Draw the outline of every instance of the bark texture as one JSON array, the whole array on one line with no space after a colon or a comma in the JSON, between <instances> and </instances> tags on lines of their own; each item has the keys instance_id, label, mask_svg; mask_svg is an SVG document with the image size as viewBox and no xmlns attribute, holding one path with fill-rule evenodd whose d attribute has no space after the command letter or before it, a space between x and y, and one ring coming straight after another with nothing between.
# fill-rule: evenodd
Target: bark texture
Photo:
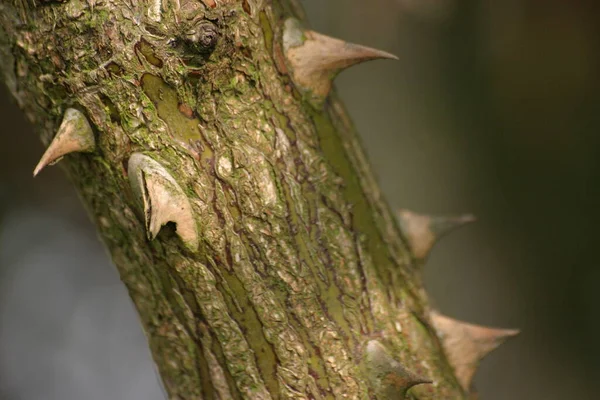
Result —
<instances>
[{"instance_id":1,"label":"bark texture","mask_svg":"<svg viewBox=\"0 0 600 400\"><path fill-rule=\"evenodd\" d=\"M33 124L39 127L43 142L49 144L68 108L78 109L87 117L94 132L96 147L92 153L68 154L61 163L78 190L138 310L156 364L170 399L363 399L376 398L459 399L466 396L448 364L429 319L429 310L416 263L375 181L351 122L333 93L320 105L294 85L282 42L285 21L291 17L303 20L302 9L292 0L72 0L64 1L4 0L0 5L0 54L5 83ZM152 238L162 222L173 221L162 227L154 239L148 238L148 214L166 207L161 198L186 195L191 212L152 222ZM141 169L141 189L132 190L129 159L135 153L151 158L164 169L147 174ZM182 236L177 218L186 218L188 239L195 231L197 244ZM171 190L151 178L159 175ZM432 381L408 389L413 383Z\"/></svg>"}]
</instances>

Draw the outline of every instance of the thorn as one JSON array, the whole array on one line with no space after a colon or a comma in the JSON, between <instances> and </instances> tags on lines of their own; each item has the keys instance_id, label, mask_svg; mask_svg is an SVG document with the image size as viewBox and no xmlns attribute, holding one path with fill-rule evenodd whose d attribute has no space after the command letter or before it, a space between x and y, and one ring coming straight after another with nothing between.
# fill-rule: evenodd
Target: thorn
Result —
<instances>
[{"instance_id":1,"label":"thorn","mask_svg":"<svg viewBox=\"0 0 600 400\"><path fill-rule=\"evenodd\" d=\"M35 168L33 174L34 178L45 166L54 164L59 161L64 156L70 153L77 152L92 152L95 148L95 141L93 132L85 115L76 109L70 108L65 111L63 119L58 131Z\"/></svg>"},{"instance_id":2,"label":"thorn","mask_svg":"<svg viewBox=\"0 0 600 400\"><path fill-rule=\"evenodd\" d=\"M418 376L408 371L396 360L391 356L383 345L378 340L370 340L366 346L366 352L365 361L369 378L376 391L378 398L399 398L404 399L408 390L414 386L421 384L433 383L432 381L426 378Z\"/></svg>"},{"instance_id":3,"label":"thorn","mask_svg":"<svg viewBox=\"0 0 600 400\"><path fill-rule=\"evenodd\" d=\"M303 30L298 20L291 18L285 22L283 41L284 50L287 60L292 68L293 81L301 88L311 93L312 97L322 103L332 89L332 82L336 75L344 69L359 63L376 59L399 59L395 55L382 51L332 38L309 30Z\"/></svg>"},{"instance_id":4,"label":"thorn","mask_svg":"<svg viewBox=\"0 0 600 400\"><path fill-rule=\"evenodd\" d=\"M519 330L491 328L467 323L447 317L436 312L431 312L431 317L432 325L436 331L446 354L449 362L454 369L459 382L465 391L470 390L472 380L481 359L498 347L508 339L519 334Z\"/></svg>"},{"instance_id":5,"label":"thorn","mask_svg":"<svg viewBox=\"0 0 600 400\"><path fill-rule=\"evenodd\" d=\"M477 220L472 214L467 214L458 216L440 217L436 217L418 214L401 208L397 213L398 220L403 233L405 234L414 257L418 260L424 260L427 256L435 244L440 238L454 230Z\"/></svg>"},{"instance_id":6,"label":"thorn","mask_svg":"<svg viewBox=\"0 0 600 400\"><path fill-rule=\"evenodd\" d=\"M163 225L172 222L176 224L176 232L186 246L193 251L197 249L199 241L196 223L189 200L180 186L168 171L158 162L146 155L139 153L133 153L130 158L128 164L128 174L130 183L134 192L143 202L145 222L148 237L151 241L156 237Z\"/></svg>"}]
</instances>

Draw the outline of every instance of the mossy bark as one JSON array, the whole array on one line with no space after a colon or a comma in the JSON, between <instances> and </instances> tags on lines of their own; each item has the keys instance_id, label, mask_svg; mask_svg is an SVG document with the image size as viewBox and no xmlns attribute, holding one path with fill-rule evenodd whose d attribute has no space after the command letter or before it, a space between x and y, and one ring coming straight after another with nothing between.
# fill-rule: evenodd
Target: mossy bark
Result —
<instances>
[{"instance_id":1,"label":"mossy bark","mask_svg":"<svg viewBox=\"0 0 600 400\"><path fill-rule=\"evenodd\" d=\"M61 163L80 194L138 310L155 362L171 399L350 399L385 398L395 392L371 372L365 353L368 341L377 339L405 370L434 382L413 387L406 397L422 399L454 399L465 398L428 322L429 310L418 272L402 236L374 178L353 127L335 94L321 106L314 107L292 83L282 48L282 28L287 17L304 18L296 1L232 0L65 1L6 0L0 4L0 55L5 84L48 144L69 106L83 111L95 131L97 148L92 154L68 154ZM199 249L191 250L182 243L173 226L165 226L154 240L147 239L143 212L127 178L127 161L134 151L152 157L170 173L188 196L199 232Z\"/></svg>"}]
</instances>

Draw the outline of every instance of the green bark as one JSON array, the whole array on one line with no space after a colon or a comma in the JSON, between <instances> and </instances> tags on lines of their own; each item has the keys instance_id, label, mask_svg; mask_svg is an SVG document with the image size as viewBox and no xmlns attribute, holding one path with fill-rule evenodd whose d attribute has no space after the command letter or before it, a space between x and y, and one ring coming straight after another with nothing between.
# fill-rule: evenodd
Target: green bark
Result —
<instances>
[{"instance_id":1,"label":"green bark","mask_svg":"<svg viewBox=\"0 0 600 400\"><path fill-rule=\"evenodd\" d=\"M91 154L68 154L61 164L78 190L138 310L155 362L171 399L332 399L403 398L402 370L434 382L412 387L406 397L422 399L457 399L465 397L428 322L429 308L415 263L374 178L355 131L336 95L317 107L291 82L282 47L282 28L287 17L304 18L295 1L228 0L212 1L94 1L40 2L14 0L0 4L0 52L5 83L48 145L68 107L80 109L88 118L96 136L97 149ZM127 177L128 161L133 152L145 154L161 164L188 196L199 235L199 248L186 248L170 223L152 241L147 237L143 211ZM388 354L374 358L367 355L367 342L377 340ZM397 360L403 368L389 367L388 358Z\"/></svg>"}]
</instances>

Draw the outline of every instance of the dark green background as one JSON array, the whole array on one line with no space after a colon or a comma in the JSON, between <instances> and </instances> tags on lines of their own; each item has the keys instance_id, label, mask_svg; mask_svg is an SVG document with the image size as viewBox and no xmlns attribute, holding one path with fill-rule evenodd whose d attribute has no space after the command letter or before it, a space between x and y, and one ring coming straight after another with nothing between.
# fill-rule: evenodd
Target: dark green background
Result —
<instances>
[{"instance_id":1,"label":"dark green background","mask_svg":"<svg viewBox=\"0 0 600 400\"><path fill-rule=\"evenodd\" d=\"M477 323L522 329L522 335L498 350L485 361L475 380L483 399L595 399L600 391L600 269L598 265L600 210L600 10L593 1L535 0L328 0L304 1L313 28L323 33L393 52L400 57L400 62L379 61L352 68L337 79L338 89L357 125L391 206L438 214L472 211L481 221L447 238L436 248L425 269L427 288L437 307L449 316ZM0 386L0 400L161 399L162 395L133 308L75 195L59 168L48 168L34 181L30 174L43 150L36 135L4 91L0 99Z\"/></svg>"}]
</instances>

